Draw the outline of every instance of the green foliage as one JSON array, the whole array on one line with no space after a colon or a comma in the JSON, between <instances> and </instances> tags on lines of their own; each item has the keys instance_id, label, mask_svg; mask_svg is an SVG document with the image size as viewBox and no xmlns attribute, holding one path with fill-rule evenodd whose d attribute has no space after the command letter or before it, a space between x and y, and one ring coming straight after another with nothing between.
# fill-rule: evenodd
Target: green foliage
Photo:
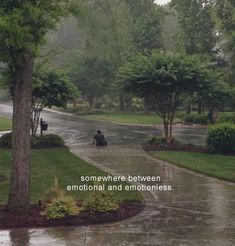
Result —
<instances>
[{"instance_id":1,"label":"green foliage","mask_svg":"<svg viewBox=\"0 0 235 246\"><path fill-rule=\"evenodd\" d=\"M210 127L208 131L207 139L207 143L209 150L215 153L235 153L235 125L227 123L223 123L225 124L220 124Z\"/></svg>"},{"instance_id":2,"label":"green foliage","mask_svg":"<svg viewBox=\"0 0 235 246\"><path fill-rule=\"evenodd\" d=\"M215 9L216 15L220 26L225 35L227 36L228 40L228 47L232 49L233 52L235 52L235 4L234 0L216 0Z\"/></svg>"},{"instance_id":3,"label":"green foliage","mask_svg":"<svg viewBox=\"0 0 235 246\"><path fill-rule=\"evenodd\" d=\"M136 1L130 0L125 0L125 3L129 12L129 17L130 21L129 23L130 27L129 28L131 39L135 52L151 51L153 49L157 49L162 48L162 38L163 16L163 11L159 6L155 4L153 0L140 0Z\"/></svg>"},{"instance_id":4,"label":"green foliage","mask_svg":"<svg viewBox=\"0 0 235 246\"><path fill-rule=\"evenodd\" d=\"M110 212L117 211L119 206L119 205L118 201L114 200L108 191L92 191L85 201L84 202L83 206L85 210L92 212Z\"/></svg>"},{"instance_id":5,"label":"green foliage","mask_svg":"<svg viewBox=\"0 0 235 246\"><path fill-rule=\"evenodd\" d=\"M147 142L148 144L155 145L167 146L167 143L165 138L163 137L151 137ZM172 138L171 144L175 145L176 146L180 146L181 144L182 143L178 140L174 138L173 140Z\"/></svg>"},{"instance_id":6,"label":"green foliage","mask_svg":"<svg viewBox=\"0 0 235 246\"><path fill-rule=\"evenodd\" d=\"M71 77L81 91L84 98L89 101L90 107L96 98L107 94L111 94L113 100L124 95L120 88L113 84L118 69L124 60L128 59L138 52L155 48L161 48L162 44L161 35L163 15L161 9L155 4L153 0L137 0L139 1L127 0L114 1L112 0L78 0L77 2L81 13L78 19L79 26L83 33L84 46L80 51L78 55L73 61L74 66L71 73Z\"/></svg>"},{"instance_id":7,"label":"green foliage","mask_svg":"<svg viewBox=\"0 0 235 246\"><path fill-rule=\"evenodd\" d=\"M52 201L52 199L60 197L63 192L60 188L59 185L58 178L56 177L54 177L53 185L50 187L46 193L46 201Z\"/></svg>"},{"instance_id":8,"label":"green foliage","mask_svg":"<svg viewBox=\"0 0 235 246\"><path fill-rule=\"evenodd\" d=\"M76 60L73 66L70 76L81 92L81 94L89 103L91 107L95 99L106 94L108 86L110 82L111 72L111 65L107 59L98 56L94 54L90 54L85 52L83 54L79 54L79 56Z\"/></svg>"},{"instance_id":9,"label":"green foliage","mask_svg":"<svg viewBox=\"0 0 235 246\"><path fill-rule=\"evenodd\" d=\"M40 114L44 107L50 107L54 106L61 107L65 108L69 100L73 100L78 94L77 88L68 78L68 77L61 73L54 71L47 71L40 69L36 69L33 75L33 85L32 96L31 125L32 135L36 136L37 129L39 124Z\"/></svg>"},{"instance_id":10,"label":"green foliage","mask_svg":"<svg viewBox=\"0 0 235 246\"><path fill-rule=\"evenodd\" d=\"M228 79L232 85L234 80L235 62L235 1L233 0L216 0L215 3L215 13L219 29L220 29L220 35L222 40L224 45L222 47L225 53L229 53L230 55L230 61L229 66L230 64L229 70L226 75L227 75Z\"/></svg>"},{"instance_id":11,"label":"green foliage","mask_svg":"<svg viewBox=\"0 0 235 246\"><path fill-rule=\"evenodd\" d=\"M46 204L46 206L45 211L42 213L48 220L53 219L60 219L75 215L77 215L79 212L76 202L76 200L72 197L65 195L61 189L59 187L58 180L55 176L53 185L49 189L49 190L46 195L47 200L45 200L50 202Z\"/></svg>"},{"instance_id":12,"label":"green foliage","mask_svg":"<svg viewBox=\"0 0 235 246\"><path fill-rule=\"evenodd\" d=\"M186 123L202 124L207 124L208 122L208 116L207 114L203 114L199 115L199 114L194 113L192 114L186 114L184 117L185 124Z\"/></svg>"},{"instance_id":13,"label":"green foliage","mask_svg":"<svg viewBox=\"0 0 235 246\"><path fill-rule=\"evenodd\" d=\"M20 62L21 54L27 53L34 54L36 53L39 47L44 41L44 37L48 30L54 28L60 16L66 15L70 7L70 0L45 0L41 3L37 4L36 5L34 0L24 1L14 1L2 0L0 3L0 40L1 44L0 53L0 60L5 63L10 64L15 64L15 62Z\"/></svg>"},{"instance_id":14,"label":"green foliage","mask_svg":"<svg viewBox=\"0 0 235 246\"><path fill-rule=\"evenodd\" d=\"M230 123L235 124L235 113L233 112L225 112L221 113L218 119L218 123Z\"/></svg>"},{"instance_id":15,"label":"green foliage","mask_svg":"<svg viewBox=\"0 0 235 246\"><path fill-rule=\"evenodd\" d=\"M54 71L49 71L37 69L33 76L33 106L42 109L45 107L53 107L51 106L63 107L65 108L69 100L73 100L77 95L77 90L74 84L70 81L68 77L62 73Z\"/></svg>"},{"instance_id":16,"label":"green foliage","mask_svg":"<svg viewBox=\"0 0 235 246\"><path fill-rule=\"evenodd\" d=\"M55 134L46 134L48 135L36 136L31 137L31 145L33 148L50 147L63 147L64 145L64 140L59 136ZM7 133L3 135L2 135L0 139L0 146L8 148L11 148L12 134L13 133Z\"/></svg>"},{"instance_id":17,"label":"green foliage","mask_svg":"<svg viewBox=\"0 0 235 246\"><path fill-rule=\"evenodd\" d=\"M210 75L212 83L207 83L204 87L204 89L199 91L196 96L198 96L197 97L196 101L201 103L203 105L210 109L212 109L223 110L224 106L231 100L231 88L225 83L220 80L222 80L219 74L216 73L216 71L212 71Z\"/></svg>"},{"instance_id":18,"label":"green foliage","mask_svg":"<svg viewBox=\"0 0 235 246\"><path fill-rule=\"evenodd\" d=\"M215 24L212 17L212 11L213 5L212 1L204 0L172 0L171 6L176 10L180 26L180 30L178 34L178 41L177 46L182 49L188 54L200 54L204 55L206 54L211 56L216 43L216 38L214 30L215 28Z\"/></svg>"},{"instance_id":19,"label":"green foliage","mask_svg":"<svg viewBox=\"0 0 235 246\"><path fill-rule=\"evenodd\" d=\"M52 219L60 219L65 218L71 216L77 215L79 212L79 211L76 204L76 200L72 197L66 196L62 193L60 195L55 198L52 199L50 203L46 205L45 211L41 214L44 216L49 220Z\"/></svg>"},{"instance_id":20,"label":"green foliage","mask_svg":"<svg viewBox=\"0 0 235 246\"><path fill-rule=\"evenodd\" d=\"M33 137L34 141L32 145L34 146L32 147L63 147L64 145L64 141L59 135L53 134L47 134L45 135Z\"/></svg>"},{"instance_id":21,"label":"green foliage","mask_svg":"<svg viewBox=\"0 0 235 246\"><path fill-rule=\"evenodd\" d=\"M122 85L125 90L137 96L144 98L148 104L150 109L154 110L164 121L165 138L171 140L172 126L176 110L186 98L198 91L204 90L208 85L212 83L211 72L207 67L207 66L201 59L196 56L191 56L180 54L171 55L171 54L160 52L154 50L149 54L139 54L132 61L128 62L121 67L118 74L117 79Z\"/></svg>"},{"instance_id":22,"label":"green foliage","mask_svg":"<svg viewBox=\"0 0 235 246\"><path fill-rule=\"evenodd\" d=\"M137 95L138 96L147 98L152 95L157 97L162 110L166 110L166 103L168 102L167 98L172 96L175 93L177 93L174 98L174 105L177 106L188 96L205 85L205 82L209 82L210 78L209 75L211 71L206 68L206 64L196 56L190 56L179 54L174 55L156 51L154 50L150 55L142 54L137 55L131 62L127 62L119 69L118 80L123 85L124 89ZM160 106L158 110L161 111ZM168 100L172 103L172 100Z\"/></svg>"},{"instance_id":23,"label":"green foliage","mask_svg":"<svg viewBox=\"0 0 235 246\"><path fill-rule=\"evenodd\" d=\"M12 142L11 144L12 136L12 131L11 133L7 133L1 136L0 139L0 146L3 147L11 148Z\"/></svg>"}]
</instances>

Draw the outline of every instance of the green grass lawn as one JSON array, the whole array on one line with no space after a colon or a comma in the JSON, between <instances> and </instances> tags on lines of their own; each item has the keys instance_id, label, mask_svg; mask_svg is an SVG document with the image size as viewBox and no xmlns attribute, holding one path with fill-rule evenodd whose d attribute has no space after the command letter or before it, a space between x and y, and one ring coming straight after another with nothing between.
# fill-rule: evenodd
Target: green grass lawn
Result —
<instances>
[{"instance_id":1,"label":"green grass lawn","mask_svg":"<svg viewBox=\"0 0 235 246\"><path fill-rule=\"evenodd\" d=\"M3 117L0 117L0 131L9 130L12 128L12 124L11 119Z\"/></svg>"},{"instance_id":2,"label":"green grass lawn","mask_svg":"<svg viewBox=\"0 0 235 246\"><path fill-rule=\"evenodd\" d=\"M177 151L155 151L150 153L151 155L155 157L166 161L189 169L206 175L218 178L229 181L235 182L235 157L229 156L216 155L200 153L183 152Z\"/></svg>"},{"instance_id":3,"label":"green grass lawn","mask_svg":"<svg viewBox=\"0 0 235 246\"><path fill-rule=\"evenodd\" d=\"M64 190L66 190L67 185L77 185L82 184L80 181L80 176L103 175L101 176L108 174L85 162L74 155L66 148L61 148L57 149L48 149L32 150L32 168L31 191L31 199L33 203L44 198L48 188L52 186L55 175L58 179L60 187ZM4 204L7 200L9 190L10 156L10 150L6 150L0 149L0 178L2 174L7 177L7 181L0 182L0 202ZM113 197L119 200L137 200L142 201L143 199L142 194L138 192L117 191L113 193ZM72 195L78 199L83 199L88 196L89 192L76 192L78 191L68 192L65 193Z\"/></svg>"},{"instance_id":4,"label":"green grass lawn","mask_svg":"<svg viewBox=\"0 0 235 246\"><path fill-rule=\"evenodd\" d=\"M95 114L85 115L81 117L88 119L99 120L100 120L116 122L120 123L139 124L162 124L162 119L158 116L155 114L147 114L139 112L103 112L105 113Z\"/></svg>"}]
</instances>

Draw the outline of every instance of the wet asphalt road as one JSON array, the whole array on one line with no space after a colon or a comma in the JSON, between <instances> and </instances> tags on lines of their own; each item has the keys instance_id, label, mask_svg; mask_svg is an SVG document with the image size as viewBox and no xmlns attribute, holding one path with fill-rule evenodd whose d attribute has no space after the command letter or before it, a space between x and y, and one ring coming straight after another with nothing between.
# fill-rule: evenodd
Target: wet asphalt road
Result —
<instances>
[{"instance_id":1,"label":"wet asphalt road","mask_svg":"<svg viewBox=\"0 0 235 246\"><path fill-rule=\"evenodd\" d=\"M147 156L138 145L144 142L149 135L161 134L161 129L152 127L128 126L84 120L71 116L46 112L42 117L49 122L49 132L57 133L63 136L71 147L72 152L91 162L95 165L114 174L133 175L160 175L162 184L171 184L174 190L165 192L161 191L145 194L147 203L146 209L136 217L116 223L93 226L41 229L23 229L7 231L0 231L0 245L73 245L106 246L137 245L186 246L190 245L195 246L230 246L235 245L235 185L195 174ZM203 143L205 139L205 129L189 128L177 128L174 135L185 142ZM92 137L97 129L101 129L107 137L109 144L108 148L102 150L94 148L90 145ZM0 114L11 116L10 107L0 105Z\"/></svg>"}]
</instances>

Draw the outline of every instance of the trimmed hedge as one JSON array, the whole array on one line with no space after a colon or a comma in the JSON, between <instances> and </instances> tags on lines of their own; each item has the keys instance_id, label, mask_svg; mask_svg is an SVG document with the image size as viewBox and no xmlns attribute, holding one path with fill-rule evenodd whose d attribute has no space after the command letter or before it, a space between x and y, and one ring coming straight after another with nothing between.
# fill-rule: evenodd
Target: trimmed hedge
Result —
<instances>
[{"instance_id":1,"label":"trimmed hedge","mask_svg":"<svg viewBox=\"0 0 235 246\"><path fill-rule=\"evenodd\" d=\"M46 134L48 135L37 136L31 137L31 146L34 148L53 147L63 147L64 145L64 140L59 136L55 134ZM11 145L12 133L7 133L3 135L2 136L0 139L0 146L3 147L7 148L11 148Z\"/></svg>"},{"instance_id":2,"label":"trimmed hedge","mask_svg":"<svg viewBox=\"0 0 235 246\"><path fill-rule=\"evenodd\" d=\"M208 122L208 115L206 114L200 114L202 115L196 114L188 114L184 116L184 119L185 123L203 124L207 124Z\"/></svg>"},{"instance_id":3,"label":"trimmed hedge","mask_svg":"<svg viewBox=\"0 0 235 246\"><path fill-rule=\"evenodd\" d=\"M46 134L48 135L37 136L32 138L32 142L31 143L33 147L63 147L64 145L64 140L59 136L55 134Z\"/></svg>"},{"instance_id":4,"label":"trimmed hedge","mask_svg":"<svg viewBox=\"0 0 235 246\"><path fill-rule=\"evenodd\" d=\"M218 119L218 123L231 123L235 124L235 113L233 112L223 112L225 113L221 113Z\"/></svg>"},{"instance_id":5,"label":"trimmed hedge","mask_svg":"<svg viewBox=\"0 0 235 246\"><path fill-rule=\"evenodd\" d=\"M224 124L218 124L213 126L209 128L207 136L207 145L209 150L214 153L224 154L225 153L235 153L235 125L227 123L222 123Z\"/></svg>"}]
</instances>

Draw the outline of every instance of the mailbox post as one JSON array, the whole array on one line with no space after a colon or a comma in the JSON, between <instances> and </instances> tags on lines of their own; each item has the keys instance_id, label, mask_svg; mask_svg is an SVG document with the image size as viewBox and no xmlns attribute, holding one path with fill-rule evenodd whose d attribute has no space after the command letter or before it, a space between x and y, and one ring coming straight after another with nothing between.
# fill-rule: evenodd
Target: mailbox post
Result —
<instances>
[{"instance_id":1,"label":"mailbox post","mask_svg":"<svg viewBox=\"0 0 235 246\"><path fill-rule=\"evenodd\" d=\"M43 132L43 131L47 131L48 129L48 124L45 120L44 122L42 118L41 117L40 124L40 132L42 136Z\"/></svg>"}]
</instances>

